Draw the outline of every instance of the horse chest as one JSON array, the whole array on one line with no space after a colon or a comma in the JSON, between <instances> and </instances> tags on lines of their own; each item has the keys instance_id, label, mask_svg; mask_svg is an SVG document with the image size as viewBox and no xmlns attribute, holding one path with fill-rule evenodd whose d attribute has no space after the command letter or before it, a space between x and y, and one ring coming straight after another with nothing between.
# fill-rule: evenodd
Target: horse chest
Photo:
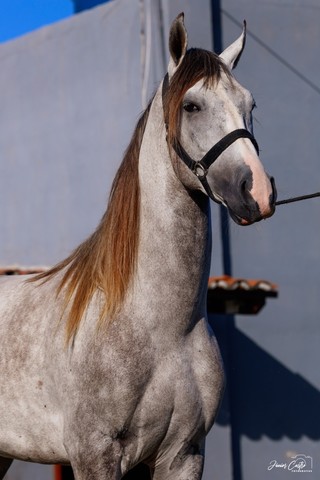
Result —
<instances>
[{"instance_id":1,"label":"horse chest","mask_svg":"<svg viewBox=\"0 0 320 480\"><path fill-rule=\"evenodd\" d=\"M174 416L178 419L180 424L184 421L192 428L193 421L200 429L203 428L206 432L211 426L216 414L218 404L223 386L223 370L218 347L214 339L206 334L197 332L189 338L183 349L178 348L171 358L170 357L164 362L163 369L159 375L167 382L168 388L172 391L174 410ZM162 366L160 363L159 371Z\"/></svg>"},{"instance_id":2,"label":"horse chest","mask_svg":"<svg viewBox=\"0 0 320 480\"><path fill-rule=\"evenodd\" d=\"M177 348L163 354L162 358L158 360L156 368L135 411L135 415L132 420L131 427L138 438L145 435L149 437L148 445L160 450L170 449L175 443L183 441L189 442L202 436L210 429L217 413L223 389L224 378L222 364L218 348L214 339L207 335L200 335L200 338L193 338L186 342L184 346L180 344Z\"/></svg>"}]
</instances>

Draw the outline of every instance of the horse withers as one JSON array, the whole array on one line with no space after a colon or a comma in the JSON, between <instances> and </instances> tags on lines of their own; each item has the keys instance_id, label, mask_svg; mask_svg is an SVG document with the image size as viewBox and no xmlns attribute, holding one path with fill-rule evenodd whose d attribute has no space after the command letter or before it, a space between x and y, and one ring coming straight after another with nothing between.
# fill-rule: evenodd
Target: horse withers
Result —
<instances>
[{"instance_id":1,"label":"horse withers","mask_svg":"<svg viewBox=\"0 0 320 480\"><path fill-rule=\"evenodd\" d=\"M245 27L240 37L219 56L201 49L187 49L187 36L182 13L172 24L169 41L170 59L167 75L139 121L113 184L107 209L95 232L67 258L47 272L29 280L25 277L3 278L0 290L0 325L1 339L0 362L0 478L3 478L13 458L35 462L71 464L76 480L118 480L142 461L147 465L154 480L199 480L202 476L205 437L214 422L222 396L224 381L223 368L217 343L206 319L206 294L210 263L211 242L209 197L227 207L233 219L240 225L247 225L272 215L275 207L275 187L258 158L258 147L252 133L253 96L236 81L231 72L239 59L245 43Z\"/></svg>"}]
</instances>

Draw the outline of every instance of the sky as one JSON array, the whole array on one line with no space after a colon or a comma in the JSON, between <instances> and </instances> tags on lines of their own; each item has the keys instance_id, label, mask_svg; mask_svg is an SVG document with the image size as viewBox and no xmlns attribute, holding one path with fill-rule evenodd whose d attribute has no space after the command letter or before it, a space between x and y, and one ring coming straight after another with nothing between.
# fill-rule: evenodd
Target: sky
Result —
<instances>
[{"instance_id":1,"label":"sky","mask_svg":"<svg viewBox=\"0 0 320 480\"><path fill-rule=\"evenodd\" d=\"M74 11L74 5L73 0L0 0L0 43L12 39L29 32L35 29L73 15Z\"/></svg>"}]
</instances>

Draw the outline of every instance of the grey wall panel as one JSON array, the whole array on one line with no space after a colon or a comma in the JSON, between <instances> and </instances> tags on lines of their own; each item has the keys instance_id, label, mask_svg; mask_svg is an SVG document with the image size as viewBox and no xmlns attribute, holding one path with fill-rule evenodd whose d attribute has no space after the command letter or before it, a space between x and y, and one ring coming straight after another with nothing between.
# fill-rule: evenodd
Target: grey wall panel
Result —
<instances>
[{"instance_id":1,"label":"grey wall panel","mask_svg":"<svg viewBox=\"0 0 320 480\"><path fill-rule=\"evenodd\" d=\"M320 200L314 200L303 203L278 207L274 217L258 225L245 229L232 225L231 234L234 275L250 278L265 278L279 285L279 299L270 301L258 317L237 317L236 343L234 373L237 390L234 400L238 410L238 430L242 463L242 478L249 480L257 478L267 479L276 474L278 478L290 478L290 471L269 472L266 467L273 458L285 464L294 453L303 453L314 457L314 469L309 478L320 478L319 460L320 425L316 407L320 398L319 348L320 272ZM223 0L221 4L223 32L225 45L238 35L240 27L237 23L246 17L249 31L246 48L235 74L243 84L249 87L257 102L255 133L262 150L261 156L267 170L275 176L280 198L318 191L320 185L319 142L320 106L319 86L320 12L318 2L243 0Z\"/></svg>"},{"instance_id":2,"label":"grey wall panel","mask_svg":"<svg viewBox=\"0 0 320 480\"><path fill-rule=\"evenodd\" d=\"M15 41L0 45L0 83L2 94L0 104L0 152L1 158L0 199L2 223L0 231L0 264L51 264L65 255L93 230L104 210L111 181L130 137L141 108L140 33L140 14L138 2L126 2L119 0L43 29Z\"/></svg>"}]
</instances>

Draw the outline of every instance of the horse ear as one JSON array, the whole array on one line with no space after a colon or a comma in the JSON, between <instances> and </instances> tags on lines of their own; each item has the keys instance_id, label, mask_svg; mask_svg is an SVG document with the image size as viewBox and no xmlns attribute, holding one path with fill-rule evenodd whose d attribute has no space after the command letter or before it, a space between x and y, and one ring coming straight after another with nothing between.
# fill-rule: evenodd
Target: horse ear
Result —
<instances>
[{"instance_id":1,"label":"horse ear","mask_svg":"<svg viewBox=\"0 0 320 480\"><path fill-rule=\"evenodd\" d=\"M170 59L168 69L169 76L171 76L180 64L185 55L187 48L187 32L184 25L184 13L180 13L177 17L173 22L171 26L169 37L169 43Z\"/></svg>"},{"instance_id":2,"label":"horse ear","mask_svg":"<svg viewBox=\"0 0 320 480\"><path fill-rule=\"evenodd\" d=\"M242 53L245 46L246 36L246 22L244 19L243 25L243 29L242 33L239 38L223 51L220 55L220 57L226 64L231 70L236 67L240 58Z\"/></svg>"}]
</instances>

